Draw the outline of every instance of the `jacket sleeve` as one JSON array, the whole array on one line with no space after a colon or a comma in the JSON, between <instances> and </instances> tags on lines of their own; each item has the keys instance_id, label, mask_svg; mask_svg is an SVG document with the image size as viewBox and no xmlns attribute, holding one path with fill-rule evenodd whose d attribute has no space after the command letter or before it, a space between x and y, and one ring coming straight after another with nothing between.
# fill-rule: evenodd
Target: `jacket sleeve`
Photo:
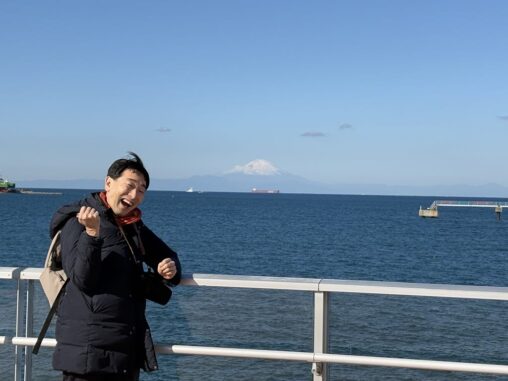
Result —
<instances>
[{"instance_id":1,"label":"jacket sleeve","mask_svg":"<svg viewBox=\"0 0 508 381\"><path fill-rule=\"evenodd\" d=\"M141 239L146 253L146 257L145 262L157 273L157 267L159 262L166 258L172 259L176 263L177 273L171 280L167 281L170 285L178 285L181 279L182 273L181 265L177 253L173 250L144 224L142 224L140 228Z\"/></svg>"},{"instance_id":2,"label":"jacket sleeve","mask_svg":"<svg viewBox=\"0 0 508 381\"><path fill-rule=\"evenodd\" d=\"M101 257L102 239L89 236L85 231L84 227L78 222L76 218L71 218L65 225L62 230L61 238L62 258L63 267L67 275L74 284L82 291L91 294L97 289L101 266Z\"/></svg>"}]
</instances>

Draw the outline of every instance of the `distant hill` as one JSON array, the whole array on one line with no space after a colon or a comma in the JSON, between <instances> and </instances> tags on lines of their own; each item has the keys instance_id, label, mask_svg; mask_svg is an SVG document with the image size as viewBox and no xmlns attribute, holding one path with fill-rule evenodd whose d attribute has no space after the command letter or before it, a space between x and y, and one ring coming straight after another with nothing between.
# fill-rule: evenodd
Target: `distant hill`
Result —
<instances>
[{"instance_id":1,"label":"distant hill","mask_svg":"<svg viewBox=\"0 0 508 381\"><path fill-rule=\"evenodd\" d=\"M153 179L153 188L164 189L185 190L192 186L194 190L211 191L244 192L250 192L252 188L265 189L278 189L282 192L295 193L318 193L319 188L316 183L310 181L302 177L289 174L263 175L249 175L234 173L233 174L217 175L194 176L184 179Z\"/></svg>"},{"instance_id":2,"label":"distant hill","mask_svg":"<svg viewBox=\"0 0 508 381\"><path fill-rule=\"evenodd\" d=\"M232 173L223 175L213 175L195 176L179 179L151 179L151 190L165 190L184 191L191 187L196 191L225 192L250 192L252 188L265 189L278 189L282 193L348 194L387 195L454 196L461 197L487 197L508 198L508 187L493 183L475 186L469 185L451 185L417 186L370 184L327 184L311 181L302 177L286 173L279 173L271 175L257 175L238 173ZM103 180L95 179L53 180L17 181L17 187L25 188L99 189L103 189Z\"/></svg>"}]
</instances>

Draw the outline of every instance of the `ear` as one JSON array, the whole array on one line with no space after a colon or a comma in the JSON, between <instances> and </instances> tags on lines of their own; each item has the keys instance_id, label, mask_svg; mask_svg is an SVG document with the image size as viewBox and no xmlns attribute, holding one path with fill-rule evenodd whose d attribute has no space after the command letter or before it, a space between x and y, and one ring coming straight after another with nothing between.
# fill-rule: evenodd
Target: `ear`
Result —
<instances>
[{"instance_id":1,"label":"ear","mask_svg":"<svg viewBox=\"0 0 508 381\"><path fill-rule=\"evenodd\" d=\"M105 181L105 185L104 187L106 192L110 190L112 180L113 180L110 176L106 176Z\"/></svg>"}]
</instances>

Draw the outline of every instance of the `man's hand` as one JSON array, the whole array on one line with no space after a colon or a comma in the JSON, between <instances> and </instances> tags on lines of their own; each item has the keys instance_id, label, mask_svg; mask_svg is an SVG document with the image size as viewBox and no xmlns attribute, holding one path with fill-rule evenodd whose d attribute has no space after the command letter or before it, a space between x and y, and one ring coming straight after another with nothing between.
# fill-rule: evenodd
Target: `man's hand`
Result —
<instances>
[{"instance_id":1,"label":"man's hand","mask_svg":"<svg viewBox=\"0 0 508 381\"><path fill-rule=\"evenodd\" d=\"M82 206L77 216L78 222L84 226L87 234L93 237L98 237L100 228L100 219L99 212L94 209L95 208Z\"/></svg>"},{"instance_id":2,"label":"man's hand","mask_svg":"<svg viewBox=\"0 0 508 381\"><path fill-rule=\"evenodd\" d=\"M171 279L176 275L177 271L175 262L168 258L163 259L158 265L157 271L163 278L167 280Z\"/></svg>"}]
</instances>

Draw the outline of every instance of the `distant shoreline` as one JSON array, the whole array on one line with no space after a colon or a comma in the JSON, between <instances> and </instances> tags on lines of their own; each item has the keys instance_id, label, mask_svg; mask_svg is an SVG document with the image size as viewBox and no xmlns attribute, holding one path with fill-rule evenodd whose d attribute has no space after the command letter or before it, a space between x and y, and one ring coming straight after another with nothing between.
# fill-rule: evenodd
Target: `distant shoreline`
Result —
<instances>
[{"instance_id":1,"label":"distant shoreline","mask_svg":"<svg viewBox=\"0 0 508 381\"><path fill-rule=\"evenodd\" d=\"M439 198L477 199L485 199L508 200L508 192L505 196L491 195L485 195L473 194L459 195L447 193L423 194L399 194L377 193L369 193L365 192L359 193L354 193L310 192L284 191L282 189L278 195L312 195L335 196L354 196L377 197L416 197ZM99 187L31 187L21 188L25 191L18 193L29 194L40 194L55 195L62 194L66 191L76 191L95 192L103 190ZM244 194L257 194L250 191L252 190L205 190L192 193L221 193ZM150 188L149 192L165 192L188 193L185 189L170 189Z\"/></svg>"},{"instance_id":2,"label":"distant shoreline","mask_svg":"<svg viewBox=\"0 0 508 381\"><path fill-rule=\"evenodd\" d=\"M281 194L323 194L346 195L371 195L404 196L460 197L471 197L504 198L508 197L508 186L501 185L496 183L486 183L478 185L459 184L437 185L429 184L407 185L390 185L370 183L357 183L351 184L343 183L322 183L292 176L223 175L225 176L195 176L187 178L173 179L152 179L150 190L165 191L185 191L191 188L206 192L250 193L253 188L260 189L279 189ZM53 180L47 179L45 180L18 180L17 184L20 188L35 189L78 189L103 190L103 180L95 179L85 179Z\"/></svg>"}]
</instances>

